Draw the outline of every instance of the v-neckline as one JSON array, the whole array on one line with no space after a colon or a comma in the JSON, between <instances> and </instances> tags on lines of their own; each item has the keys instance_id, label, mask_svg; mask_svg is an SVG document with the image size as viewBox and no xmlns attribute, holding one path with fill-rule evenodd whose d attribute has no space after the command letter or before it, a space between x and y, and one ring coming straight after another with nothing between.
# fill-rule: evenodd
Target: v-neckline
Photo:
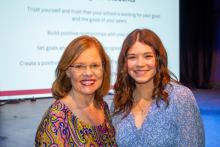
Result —
<instances>
[{"instance_id":1,"label":"v-neckline","mask_svg":"<svg viewBox=\"0 0 220 147\"><path fill-rule=\"evenodd\" d=\"M68 112L70 112L71 117L75 117L73 118L81 124L81 125L91 127L96 127L105 126L106 122L107 124L106 115L105 107L104 104L105 106L104 102L101 106L104 112L104 120L100 123L96 125L93 125L82 120L72 112L68 106L64 103L59 100L58 99L58 103L62 104L66 108Z\"/></svg>"},{"instance_id":2,"label":"v-neckline","mask_svg":"<svg viewBox=\"0 0 220 147\"><path fill-rule=\"evenodd\" d=\"M137 127L135 123L135 118L133 113L131 112L129 113L129 117L130 115L132 126L136 129L134 130L141 131L144 125L148 119L150 115L154 104L154 100L153 100L149 107L149 110L142 123L140 126L140 128Z\"/></svg>"}]
</instances>

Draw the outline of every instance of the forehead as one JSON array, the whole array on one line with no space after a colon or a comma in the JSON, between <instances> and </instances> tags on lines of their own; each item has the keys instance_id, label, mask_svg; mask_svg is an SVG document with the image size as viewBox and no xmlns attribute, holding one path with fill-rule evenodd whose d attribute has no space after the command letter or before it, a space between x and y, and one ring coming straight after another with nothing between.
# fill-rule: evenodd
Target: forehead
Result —
<instances>
[{"instance_id":1,"label":"forehead","mask_svg":"<svg viewBox=\"0 0 220 147\"><path fill-rule=\"evenodd\" d=\"M131 47L131 49L130 47L127 53L130 54L137 54L150 53L154 53L154 52L153 48L148 45L138 41L136 41Z\"/></svg>"},{"instance_id":2,"label":"forehead","mask_svg":"<svg viewBox=\"0 0 220 147\"><path fill-rule=\"evenodd\" d=\"M97 62L101 61L101 57L99 52L97 48L94 46L92 46L88 48L83 51L75 61L76 62L88 63L89 62Z\"/></svg>"}]
</instances>

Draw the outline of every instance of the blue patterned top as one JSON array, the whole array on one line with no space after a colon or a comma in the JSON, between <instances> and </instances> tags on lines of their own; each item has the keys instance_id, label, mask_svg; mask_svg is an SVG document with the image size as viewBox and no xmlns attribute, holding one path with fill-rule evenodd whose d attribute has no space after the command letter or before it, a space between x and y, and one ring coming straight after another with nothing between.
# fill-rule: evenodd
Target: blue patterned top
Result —
<instances>
[{"instance_id":1,"label":"blue patterned top","mask_svg":"<svg viewBox=\"0 0 220 147\"><path fill-rule=\"evenodd\" d=\"M134 119L131 112L126 118L122 119L123 113L112 117L113 124L115 128L116 134L116 141L118 146L125 147L139 147L137 146L146 147L205 147L205 140L204 129L199 110L195 99L191 91L186 87L175 83L171 83L170 85L166 86L166 90L169 95L169 105L166 109L166 104L162 101L158 102L160 107L157 106L155 101L151 104L149 112L142 125L139 129L135 126ZM112 106L111 109L112 111L114 106Z\"/></svg>"}]
</instances>

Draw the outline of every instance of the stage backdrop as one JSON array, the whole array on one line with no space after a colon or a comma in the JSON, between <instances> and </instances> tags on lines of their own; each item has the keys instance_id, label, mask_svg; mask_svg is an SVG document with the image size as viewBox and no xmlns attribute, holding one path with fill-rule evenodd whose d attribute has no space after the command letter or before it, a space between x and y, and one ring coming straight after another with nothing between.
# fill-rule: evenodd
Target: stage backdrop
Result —
<instances>
[{"instance_id":1,"label":"stage backdrop","mask_svg":"<svg viewBox=\"0 0 220 147\"><path fill-rule=\"evenodd\" d=\"M169 59L168 61L170 70L179 78L179 0L90 0L63 0L61 1L57 0L53 1L49 0L1 0L0 5L1 26L0 29L1 36L0 43L0 57L1 61L0 84L0 100L24 98L38 98L51 96L50 89L55 76L55 68L65 48L72 39L83 34L95 36L101 41L111 59L112 72L111 84L115 83L117 60L120 49L125 36L135 28L148 28L153 30L159 35L167 50Z\"/></svg>"}]
</instances>

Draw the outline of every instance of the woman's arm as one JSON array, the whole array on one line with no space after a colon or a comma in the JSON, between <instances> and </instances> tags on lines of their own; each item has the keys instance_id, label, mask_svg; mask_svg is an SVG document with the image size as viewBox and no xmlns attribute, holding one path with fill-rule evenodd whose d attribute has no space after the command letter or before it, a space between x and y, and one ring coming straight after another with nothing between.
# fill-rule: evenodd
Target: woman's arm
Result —
<instances>
[{"instance_id":1,"label":"woman's arm","mask_svg":"<svg viewBox=\"0 0 220 147\"><path fill-rule=\"evenodd\" d=\"M178 131L177 141L179 146L186 147L204 147L205 145L205 138L204 129L199 110L194 96L191 90L183 86L179 86L182 88L175 90L177 94L174 94L175 99L174 108L175 106L176 115L177 133Z\"/></svg>"},{"instance_id":2,"label":"woman's arm","mask_svg":"<svg viewBox=\"0 0 220 147\"><path fill-rule=\"evenodd\" d=\"M70 133L68 125L67 126L66 115L61 111L59 111L51 109L51 110L47 112L47 113L43 118L38 128L35 139L35 146L42 146L46 147L49 146L60 146L58 147L68 146L68 141L70 138Z\"/></svg>"}]
</instances>

